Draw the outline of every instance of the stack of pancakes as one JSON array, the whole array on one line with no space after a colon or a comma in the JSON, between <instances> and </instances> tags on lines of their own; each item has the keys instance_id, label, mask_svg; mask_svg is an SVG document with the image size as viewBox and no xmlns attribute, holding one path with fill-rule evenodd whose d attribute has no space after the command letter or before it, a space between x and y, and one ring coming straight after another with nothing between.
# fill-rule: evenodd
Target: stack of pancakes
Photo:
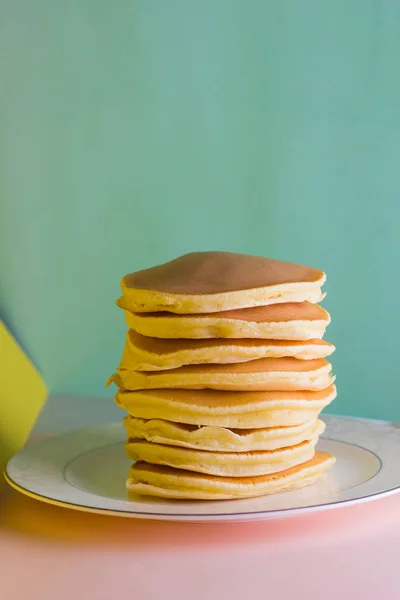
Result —
<instances>
[{"instance_id":1,"label":"stack of pancakes","mask_svg":"<svg viewBox=\"0 0 400 600\"><path fill-rule=\"evenodd\" d=\"M116 302L125 312L129 329L120 366L111 378L119 387L115 402L129 413L124 421L128 437L126 448L128 456L136 461L128 474L127 487L130 492L172 498L209 499L241 498L298 488L313 482L334 463L334 456L314 450L324 425L317 416L336 396L330 364L326 359L336 348L321 339L330 320L329 314L317 303L323 299L321 288L326 278L323 271L277 260L220 252L190 253L166 264L128 275L122 279L122 297Z\"/></svg>"}]
</instances>

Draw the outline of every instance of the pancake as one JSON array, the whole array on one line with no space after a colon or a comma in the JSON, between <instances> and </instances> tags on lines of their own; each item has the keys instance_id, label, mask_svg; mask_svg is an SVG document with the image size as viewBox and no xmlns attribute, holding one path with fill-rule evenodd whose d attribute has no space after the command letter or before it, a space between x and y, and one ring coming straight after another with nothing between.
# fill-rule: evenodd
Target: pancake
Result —
<instances>
[{"instance_id":1,"label":"pancake","mask_svg":"<svg viewBox=\"0 0 400 600\"><path fill-rule=\"evenodd\" d=\"M170 370L145 372L134 371L122 368L118 369L118 375L114 379L119 386L126 390L155 389L206 389L239 391L308 390L321 390L332 384L334 379L330 372L332 367L330 363L324 359L302 360L287 357L277 359L265 358L243 363L238 363L223 365L192 365Z\"/></svg>"},{"instance_id":2,"label":"pancake","mask_svg":"<svg viewBox=\"0 0 400 600\"><path fill-rule=\"evenodd\" d=\"M204 426L212 426L242 429L276 427L297 425L316 419L321 411L336 397L336 388L332 385L324 390L316 392L284 392L280 391L266 392L225 392L210 390L151 390L131 392L121 390L115 397L116 404L133 416L145 419L161 419L173 422Z\"/></svg>"},{"instance_id":3,"label":"pancake","mask_svg":"<svg viewBox=\"0 0 400 600\"><path fill-rule=\"evenodd\" d=\"M127 457L137 461L142 461L152 464L157 464L185 470L214 475L232 477L242 477L263 475L280 472L310 460L314 455L317 438L313 439L294 446L267 451L254 451L237 453L223 452L211 452L202 450L176 447L149 442L142 440L128 440L125 446Z\"/></svg>"},{"instance_id":4,"label":"pancake","mask_svg":"<svg viewBox=\"0 0 400 600\"><path fill-rule=\"evenodd\" d=\"M194 252L161 265L126 275L121 281L122 297L118 303L126 310L136 312L152 312L167 311L182 314L207 313L282 302L301 302L307 300L311 302L319 302L323 297L320 289L326 279L325 272L313 268L272 259L225 252Z\"/></svg>"},{"instance_id":5,"label":"pancake","mask_svg":"<svg viewBox=\"0 0 400 600\"><path fill-rule=\"evenodd\" d=\"M131 468L125 485L130 493L166 498L210 500L225 499L235 499L253 497L301 488L314 482L325 473L335 462L335 457L325 452L317 451L311 460L281 472L262 476L237 478L208 475L157 465L153 465L143 462L135 463Z\"/></svg>"},{"instance_id":6,"label":"pancake","mask_svg":"<svg viewBox=\"0 0 400 600\"><path fill-rule=\"evenodd\" d=\"M322 338L330 321L329 313L318 305L307 302L278 304L233 310L210 314L179 315L167 312L149 313L133 313L126 310L126 321L129 327L143 335L149 337L174 339L179 338L199 339L218 338L253 338L285 340L305 340Z\"/></svg>"},{"instance_id":7,"label":"pancake","mask_svg":"<svg viewBox=\"0 0 400 600\"><path fill-rule=\"evenodd\" d=\"M190 425L170 422L159 419L153 419L149 420L137 418L130 415L124 418L124 424L129 438L145 439L150 442L175 446L221 452L246 452L256 450L273 450L290 446L294 446L308 440L316 438L324 432L325 424L319 420L314 420L298 425L286 427L277 427L257 429L230 429L219 427Z\"/></svg>"},{"instance_id":8,"label":"pancake","mask_svg":"<svg viewBox=\"0 0 400 600\"><path fill-rule=\"evenodd\" d=\"M120 367L140 371L154 371L171 369L193 364L226 364L240 362L245 362L265 357L270 358L293 357L300 359L310 359L323 358L333 353L335 349L334 345L319 339L300 341L245 339L231 341L220 339L198 340L182 339L163 339L146 337L130 329L127 333L125 346Z\"/></svg>"}]
</instances>

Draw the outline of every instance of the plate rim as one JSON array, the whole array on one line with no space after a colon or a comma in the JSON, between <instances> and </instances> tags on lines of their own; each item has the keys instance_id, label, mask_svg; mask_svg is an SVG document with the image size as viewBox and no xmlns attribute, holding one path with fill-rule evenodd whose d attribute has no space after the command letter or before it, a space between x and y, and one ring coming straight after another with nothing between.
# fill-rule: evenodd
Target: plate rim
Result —
<instances>
[{"instance_id":1,"label":"plate rim","mask_svg":"<svg viewBox=\"0 0 400 600\"><path fill-rule=\"evenodd\" d=\"M4 468L4 479L11 487L25 496L43 503L61 508L68 508L75 511L108 516L117 516L121 518L136 518L146 520L155 520L175 522L181 522L188 521L193 523L200 522L219 522L260 521L268 519L274 519L319 512L352 506L373 501L380 498L388 497L400 492L400 486L381 492L351 499L293 508L286 508L263 511L243 511L238 513L210 514L206 515L185 513L146 513L133 510L129 511L92 507L54 499L44 495L37 494L21 486L11 479Z\"/></svg>"},{"instance_id":2,"label":"plate rim","mask_svg":"<svg viewBox=\"0 0 400 600\"><path fill-rule=\"evenodd\" d=\"M71 430L33 442L16 454L9 460L4 468L4 477L8 484L17 491L33 499L52 505L79 511L112 516L170 521L213 522L229 522L250 521L284 518L290 516L323 511L362 503L393 495L400 492L400 472L398 483L393 487L360 496L295 507L277 508L268 510L238 511L240 512L203 514L195 513L167 513L158 511L144 512L135 508L129 509L98 507L91 505L54 498L35 492L15 481L9 472L8 467L32 446L41 445L47 441L66 437L70 434L90 430L97 430L112 426L120 426L120 422L110 422L105 424ZM394 431L397 429L389 422L383 421L371 421L349 417L323 415L329 424L336 423L347 423L372 424L380 429L388 428ZM361 448L373 454L382 464L382 458L374 449L343 439L336 439L330 435L323 439L344 443ZM380 472L379 470L371 479L375 478ZM72 485L71 483L65 480L67 484ZM111 445L117 442L111 442Z\"/></svg>"}]
</instances>

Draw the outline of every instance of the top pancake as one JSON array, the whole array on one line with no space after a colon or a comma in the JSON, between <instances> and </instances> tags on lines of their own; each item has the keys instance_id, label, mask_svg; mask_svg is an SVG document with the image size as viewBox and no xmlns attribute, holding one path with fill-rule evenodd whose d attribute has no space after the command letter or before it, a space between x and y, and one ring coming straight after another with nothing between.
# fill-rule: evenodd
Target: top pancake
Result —
<instances>
[{"instance_id":1,"label":"top pancake","mask_svg":"<svg viewBox=\"0 0 400 600\"><path fill-rule=\"evenodd\" d=\"M223 252L197 252L188 254L161 265L126 275L121 282L123 296L120 300L120 304L124 309L134 312L157 312L165 310L182 314L190 314L196 312L214 312L281 302L304 301L318 302L322 297L320 288L326 279L324 272L313 268L273 259Z\"/></svg>"},{"instance_id":2,"label":"top pancake","mask_svg":"<svg viewBox=\"0 0 400 600\"><path fill-rule=\"evenodd\" d=\"M194 252L158 266L127 275L124 279L126 286L130 288L151 290L190 295L213 294L264 287L288 283L298 283L302 282L321 283L324 278L324 273L316 269L304 266L273 259L225 252Z\"/></svg>"}]
</instances>

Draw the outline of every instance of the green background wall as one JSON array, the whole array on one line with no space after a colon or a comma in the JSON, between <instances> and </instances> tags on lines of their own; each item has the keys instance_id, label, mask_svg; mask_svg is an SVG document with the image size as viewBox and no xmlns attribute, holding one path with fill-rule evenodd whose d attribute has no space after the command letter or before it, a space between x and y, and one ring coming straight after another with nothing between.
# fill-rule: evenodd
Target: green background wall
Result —
<instances>
[{"instance_id":1,"label":"green background wall","mask_svg":"<svg viewBox=\"0 0 400 600\"><path fill-rule=\"evenodd\" d=\"M332 410L341 413L400 419L398 388L399 293L400 75L400 3L387 1L163 0L100 1L96 0L0 0L0 88L1 308L7 322L39 367L52 392L111 394L102 383L117 364L123 346L124 317L114 305L121 275L195 249L226 249L288 259L321 267L328 273L326 306L334 318L327 337L339 347L333 360L340 394Z\"/></svg>"}]
</instances>

